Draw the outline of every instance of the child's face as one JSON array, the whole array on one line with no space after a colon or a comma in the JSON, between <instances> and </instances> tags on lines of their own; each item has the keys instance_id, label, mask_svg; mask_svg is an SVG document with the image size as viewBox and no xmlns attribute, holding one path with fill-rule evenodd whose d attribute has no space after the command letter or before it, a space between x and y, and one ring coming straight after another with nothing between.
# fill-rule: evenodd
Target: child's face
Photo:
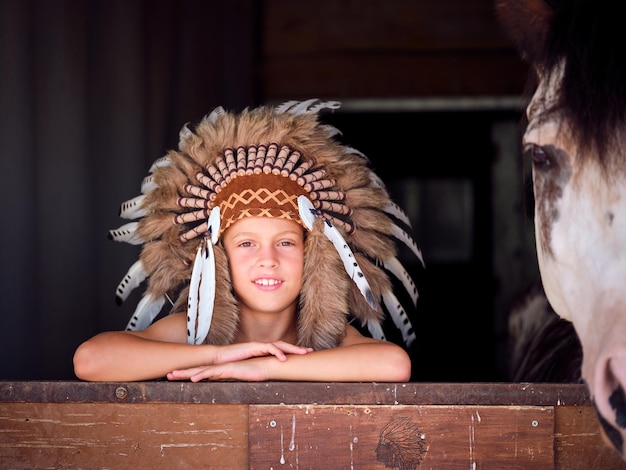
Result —
<instances>
[{"instance_id":1,"label":"child's face","mask_svg":"<svg viewBox=\"0 0 626 470\"><path fill-rule=\"evenodd\" d=\"M278 312L288 308L294 308L301 289L304 264L304 228L291 220L263 217L247 217L238 221L226 230L223 236L223 243L229 262L234 291L240 302L253 311L266 312Z\"/></svg>"}]
</instances>

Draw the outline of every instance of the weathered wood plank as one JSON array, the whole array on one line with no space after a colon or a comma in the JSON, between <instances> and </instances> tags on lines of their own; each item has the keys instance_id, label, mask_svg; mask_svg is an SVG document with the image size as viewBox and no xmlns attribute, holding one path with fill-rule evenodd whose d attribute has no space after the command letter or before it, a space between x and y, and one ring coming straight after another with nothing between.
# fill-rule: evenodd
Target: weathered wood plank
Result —
<instances>
[{"instance_id":1,"label":"weathered wood plank","mask_svg":"<svg viewBox=\"0 0 626 470\"><path fill-rule=\"evenodd\" d=\"M595 411L592 406L560 406L555 408L555 427L554 431L555 443L555 470L587 470L591 469L604 470L626 470L626 462L622 461L616 452L602 441Z\"/></svg>"},{"instance_id":2,"label":"weathered wood plank","mask_svg":"<svg viewBox=\"0 0 626 470\"><path fill-rule=\"evenodd\" d=\"M528 65L522 61L515 47L502 31L496 20L492 0L433 2L429 0L410 0L359 2L338 2L334 0L304 0L296 2L285 0L265 0L260 18L259 91L263 100L280 100L316 97L323 98L466 96L520 95L528 73Z\"/></svg>"},{"instance_id":3,"label":"weathered wood plank","mask_svg":"<svg viewBox=\"0 0 626 470\"><path fill-rule=\"evenodd\" d=\"M163 469L196 468L222 468L242 469L248 467L248 408L244 405L197 405L177 406L165 404L143 404L19 403L0 403L0 469L31 469L46 468L81 469L111 468L118 469L158 468Z\"/></svg>"},{"instance_id":4,"label":"weathered wood plank","mask_svg":"<svg viewBox=\"0 0 626 470\"><path fill-rule=\"evenodd\" d=\"M295 54L310 55L321 52L330 53L341 51L378 54L385 52L394 53L419 50L434 51L443 50L469 51L503 49L515 50L513 44L503 33L496 21L493 0L447 0L443 3L430 0L382 0L363 2L338 2L334 0L265 0L261 18L263 26L263 46L266 53L278 55Z\"/></svg>"},{"instance_id":5,"label":"weathered wood plank","mask_svg":"<svg viewBox=\"0 0 626 470\"><path fill-rule=\"evenodd\" d=\"M251 383L241 382L203 382L199 383L158 381L123 383L94 383L75 381L0 381L0 402L65 403L154 403L257 404L353 404L400 405L404 404L501 405L530 405L534 406L563 405L590 405L587 389L581 384L479 383L342 383L276 382Z\"/></svg>"},{"instance_id":6,"label":"weathered wood plank","mask_svg":"<svg viewBox=\"0 0 626 470\"><path fill-rule=\"evenodd\" d=\"M395 97L464 96L498 96L507 95L516 96L522 93L528 72L526 67L512 54L501 53L456 55L443 53L435 55L423 54L394 54L370 56L366 55L327 55L278 57L262 63L262 93L266 100L300 99L314 97L324 98Z\"/></svg>"},{"instance_id":7,"label":"weathered wood plank","mask_svg":"<svg viewBox=\"0 0 626 470\"><path fill-rule=\"evenodd\" d=\"M0 468L128 468L145 467L155 462L161 466L175 459L179 469L189 461L196 466L196 459L211 459L211 468L247 468L249 447L255 442L248 442L248 406L262 405L273 409L273 415L295 407L344 410L340 424L356 420L356 424L379 438L383 426L389 422L384 420L404 410L421 410L408 417L426 417L417 423L420 430L426 423L430 427L425 437L439 439L428 447L431 459L445 457L446 463L434 467L447 469L450 452L457 457L468 450L468 442L457 437L468 434L472 412L480 408L481 424L474 438L480 445L474 448L476 459L483 456L478 450L493 445L504 445L512 439L518 443L532 441L528 449L537 447L534 437L544 442L545 436L526 432L520 421L512 420L522 408L552 409L554 414L553 442L554 468L561 470L626 470L626 464L601 442L598 424L585 387L578 384L476 383L305 383L289 382L245 383L241 382L197 383L160 381L131 383L90 383L77 381L27 382L0 381ZM320 411L317 415L329 422L326 426L319 426L320 420L312 420L310 440L339 440L345 431L341 426L332 438L325 428L339 425L332 424L332 418ZM348 415L346 410L356 410L362 408L375 409L378 421L358 415ZM509 412L505 428L498 428L489 413L500 414L503 408ZM447 442L445 455L440 455L446 435L458 440L460 448ZM508 465L511 457L505 448L502 465ZM458 460L462 468L468 468L466 455ZM432 410L447 410L445 415L436 415ZM304 415L298 422L305 423L311 416ZM207 447L207 442L219 444L214 448Z\"/></svg>"},{"instance_id":8,"label":"weathered wood plank","mask_svg":"<svg viewBox=\"0 0 626 470\"><path fill-rule=\"evenodd\" d=\"M470 468L527 469L553 469L553 407L493 406L340 406L312 405L284 406L250 405L250 468L382 468L381 464L390 468L427 468L464 469Z\"/></svg>"}]
</instances>

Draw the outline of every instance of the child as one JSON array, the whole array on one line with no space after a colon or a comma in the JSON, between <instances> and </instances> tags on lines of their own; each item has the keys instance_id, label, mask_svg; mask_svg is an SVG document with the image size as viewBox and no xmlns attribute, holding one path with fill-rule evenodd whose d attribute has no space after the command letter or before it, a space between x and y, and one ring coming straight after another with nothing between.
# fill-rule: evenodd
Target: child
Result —
<instances>
[{"instance_id":1,"label":"child","mask_svg":"<svg viewBox=\"0 0 626 470\"><path fill-rule=\"evenodd\" d=\"M402 238L421 260L421 254L406 232L398 229L405 215L395 206L361 154L334 141L335 129L317 122L316 112L325 107L336 108L337 102L290 102L276 108L262 107L235 115L218 108L200 123L193 133L185 127L181 133L180 149L154 163L151 176L144 181L143 195L122 205L122 217L141 219L110 232L114 240L145 244L140 257L117 289L120 302L145 279L149 278L147 290L125 331L104 332L80 344L73 359L77 378L96 381L150 380L165 377L170 380L233 380L362 381L401 382L410 380L411 362L405 348L384 339L382 301L409 349L415 337L408 316L394 295L387 271L399 276L416 301L416 287L396 259L394 237ZM154 322L166 299L176 297L171 313ZM372 337L362 335L358 327L367 328Z\"/></svg>"}]
</instances>

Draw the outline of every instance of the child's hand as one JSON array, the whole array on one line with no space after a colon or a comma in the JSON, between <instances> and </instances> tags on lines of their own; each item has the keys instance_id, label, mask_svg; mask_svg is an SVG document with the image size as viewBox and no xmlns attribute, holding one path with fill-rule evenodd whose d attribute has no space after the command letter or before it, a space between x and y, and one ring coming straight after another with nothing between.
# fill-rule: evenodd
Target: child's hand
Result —
<instances>
[{"instance_id":1,"label":"child's hand","mask_svg":"<svg viewBox=\"0 0 626 470\"><path fill-rule=\"evenodd\" d=\"M193 382L198 382L202 380L208 380L212 381L223 380L263 381L268 380L269 376L265 365L268 358L255 358L230 363L206 366L173 371L167 374L168 380L190 380Z\"/></svg>"},{"instance_id":2,"label":"child's hand","mask_svg":"<svg viewBox=\"0 0 626 470\"><path fill-rule=\"evenodd\" d=\"M190 380L194 383L204 379L211 380L220 380L229 379L251 381L266 381L269 377L266 367L267 361L262 359L267 356L273 356L280 361L287 361L287 354L307 354L314 349L297 346L283 341L269 343L256 342L238 343L221 346L215 360L215 364L171 371L167 376L168 380Z\"/></svg>"},{"instance_id":3,"label":"child's hand","mask_svg":"<svg viewBox=\"0 0 626 470\"><path fill-rule=\"evenodd\" d=\"M215 359L214 364L223 364L242 360L254 357L258 357L271 355L275 356L279 361L286 361L286 354L306 354L313 351L313 349L294 345L283 341L277 341L267 343L259 342L236 343L219 347Z\"/></svg>"}]
</instances>

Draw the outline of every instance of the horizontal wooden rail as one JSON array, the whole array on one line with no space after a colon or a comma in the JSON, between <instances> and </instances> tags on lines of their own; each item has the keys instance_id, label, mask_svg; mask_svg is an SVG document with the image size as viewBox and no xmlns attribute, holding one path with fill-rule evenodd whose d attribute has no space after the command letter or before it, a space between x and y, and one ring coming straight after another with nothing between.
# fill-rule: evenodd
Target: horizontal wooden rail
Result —
<instances>
[{"instance_id":1,"label":"horizontal wooden rail","mask_svg":"<svg viewBox=\"0 0 626 470\"><path fill-rule=\"evenodd\" d=\"M323 383L293 382L245 383L237 382L199 383L159 381L124 383L89 383L76 381L16 382L0 382L0 469L68 468L232 468L415 469L419 468L472 469L626 469L626 465L602 442L595 414L584 385L571 384L485 383Z\"/></svg>"}]
</instances>

